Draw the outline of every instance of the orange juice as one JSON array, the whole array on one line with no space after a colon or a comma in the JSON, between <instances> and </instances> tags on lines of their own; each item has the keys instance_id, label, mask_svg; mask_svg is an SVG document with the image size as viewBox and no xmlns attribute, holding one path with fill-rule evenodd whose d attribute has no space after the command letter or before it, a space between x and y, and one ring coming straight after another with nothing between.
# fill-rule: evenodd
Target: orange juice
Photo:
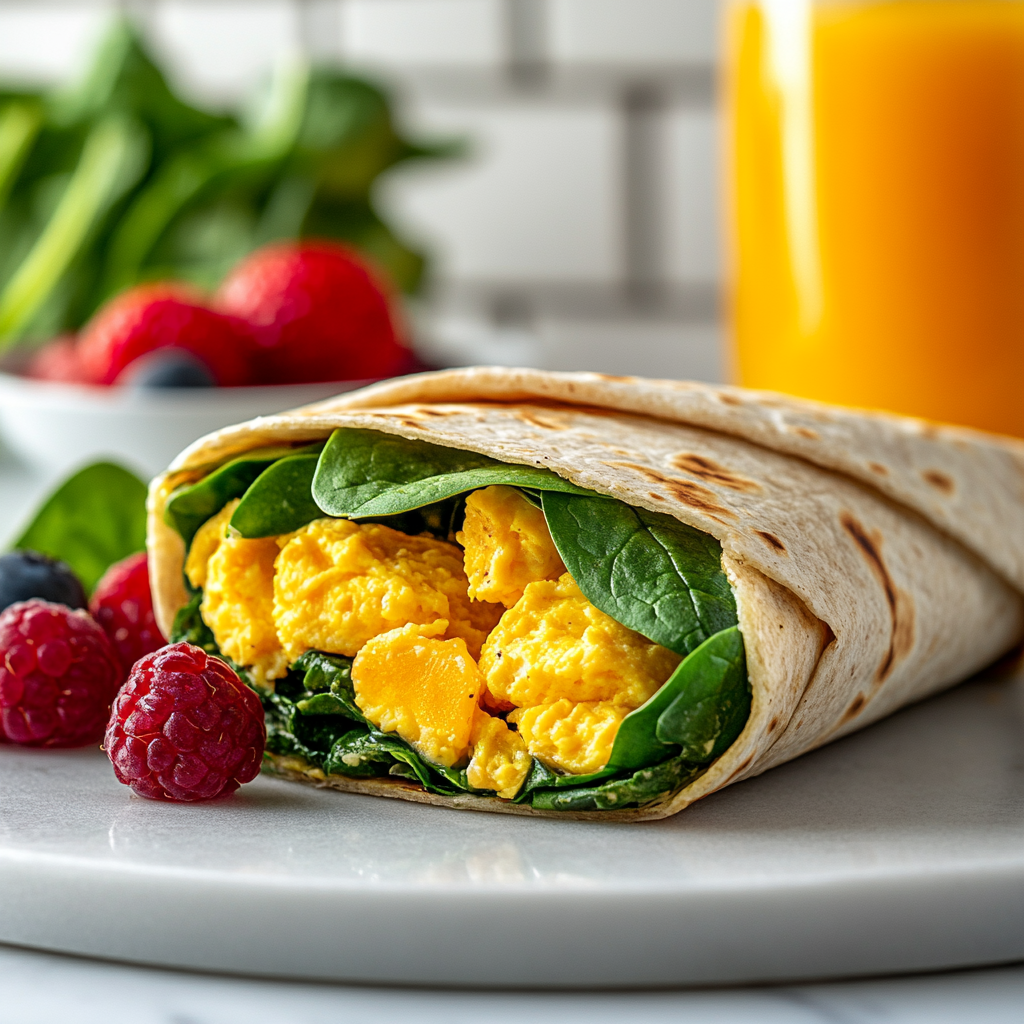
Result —
<instances>
[{"instance_id":1,"label":"orange juice","mask_svg":"<svg viewBox=\"0 0 1024 1024\"><path fill-rule=\"evenodd\" d=\"M789 0L735 1L728 11L725 95L728 117L731 310L734 351L740 383L851 405L870 406L1024 436L1024 3L1013 0L896 0L868 2Z\"/></svg>"}]
</instances>

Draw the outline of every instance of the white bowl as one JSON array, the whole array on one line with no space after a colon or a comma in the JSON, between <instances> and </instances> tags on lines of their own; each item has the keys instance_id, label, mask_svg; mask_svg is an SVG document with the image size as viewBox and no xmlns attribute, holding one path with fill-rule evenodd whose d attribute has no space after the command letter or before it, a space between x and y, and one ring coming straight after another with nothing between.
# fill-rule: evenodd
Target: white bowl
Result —
<instances>
[{"instance_id":1,"label":"white bowl","mask_svg":"<svg viewBox=\"0 0 1024 1024\"><path fill-rule=\"evenodd\" d=\"M365 381L227 388L155 389L104 387L40 381L0 372L0 432L7 446L37 471L52 477L93 461L110 458L147 477L162 471L181 450L198 438L214 430L258 416L277 413L365 385Z\"/></svg>"}]
</instances>

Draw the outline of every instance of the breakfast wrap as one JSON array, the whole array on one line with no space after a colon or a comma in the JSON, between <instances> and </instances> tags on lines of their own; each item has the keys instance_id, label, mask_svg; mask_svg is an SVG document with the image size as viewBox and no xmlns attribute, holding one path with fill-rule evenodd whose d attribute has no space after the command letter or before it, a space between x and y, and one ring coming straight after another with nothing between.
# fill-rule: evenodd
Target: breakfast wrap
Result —
<instances>
[{"instance_id":1,"label":"breakfast wrap","mask_svg":"<svg viewBox=\"0 0 1024 1024\"><path fill-rule=\"evenodd\" d=\"M299 782L461 808L618 821L662 818L721 788L767 770L964 679L1010 651L1024 635L1024 445L1009 439L735 388L588 374L480 368L412 376L216 432L190 446L150 487L148 541L155 606L162 630L225 658L262 697L268 728L266 769Z\"/></svg>"}]
</instances>

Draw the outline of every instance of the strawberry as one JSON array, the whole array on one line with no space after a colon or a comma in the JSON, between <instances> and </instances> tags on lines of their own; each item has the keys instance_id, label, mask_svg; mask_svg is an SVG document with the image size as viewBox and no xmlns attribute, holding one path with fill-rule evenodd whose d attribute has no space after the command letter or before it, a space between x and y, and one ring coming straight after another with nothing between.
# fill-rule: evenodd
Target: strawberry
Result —
<instances>
[{"instance_id":1,"label":"strawberry","mask_svg":"<svg viewBox=\"0 0 1024 1024\"><path fill-rule=\"evenodd\" d=\"M262 381L292 383L377 378L393 375L408 366L411 355L399 339L389 297L371 269L352 251L330 241L308 241L268 245L252 254L232 271L217 294L218 309L246 319L257 332L259 374Z\"/></svg>"},{"instance_id":2,"label":"strawberry","mask_svg":"<svg viewBox=\"0 0 1024 1024\"><path fill-rule=\"evenodd\" d=\"M202 304L194 293L181 286L169 284L152 284L132 288L102 307L85 329L79 343L79 356L88 380L100 384L117 384L122 374L133 361L157 349L180 348L192 353L206 365L219 385L232 386L252 383L253 336L250 328L240 319L213 310Z\"/></svg>"}]
</instances>

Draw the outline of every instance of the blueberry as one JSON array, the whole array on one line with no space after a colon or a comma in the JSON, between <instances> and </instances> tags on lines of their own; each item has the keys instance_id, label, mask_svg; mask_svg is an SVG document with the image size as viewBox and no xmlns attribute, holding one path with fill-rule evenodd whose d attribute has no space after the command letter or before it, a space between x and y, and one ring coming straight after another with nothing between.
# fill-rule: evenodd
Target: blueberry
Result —
<instances>
[{"instance_id":1,"label":"blueberry","mask_svg":"<svg viewBox=\"0 0 1024 1024\"><path fill-rule=\"evenodd\" d=\"M117 382L138 388L192 388L216 386L216 382L209 369L203 361L185 349L168 348L149 353L135 360L124 369Z\"/></svg>"},{"instance_id":2,"label":"blueberry","mask_svg":"<svg viewBox=\"0 0 1024 1024\"><path fill-rule=\"evenodd\" d=\"M34 598L39 598L73 608L86 608L88 603L83 586L71 568L66 563L33 551L13 551L0 556L0 611L14 603Z\"/></svg>"}]
</instances>

